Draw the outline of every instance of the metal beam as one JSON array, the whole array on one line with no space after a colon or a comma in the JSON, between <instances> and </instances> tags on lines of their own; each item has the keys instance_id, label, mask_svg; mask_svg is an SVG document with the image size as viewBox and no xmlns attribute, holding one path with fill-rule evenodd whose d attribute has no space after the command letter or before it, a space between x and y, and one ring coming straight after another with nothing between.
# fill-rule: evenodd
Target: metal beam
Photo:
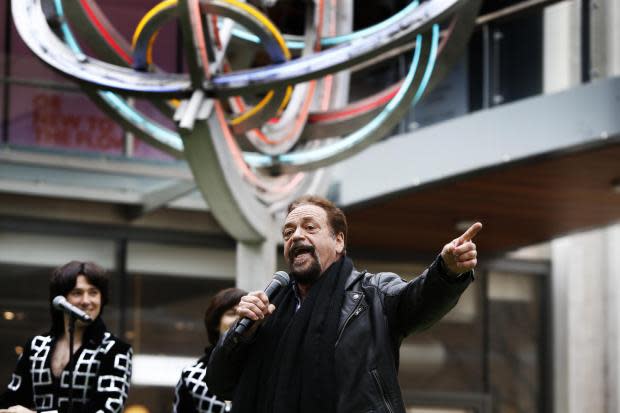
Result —
<instances>
[{"instance_id":1,"label":"metal beam","mask_svg":"<svg viewBox=\"0 0 620 413\"><path fill-rule=\"evenodd\" d=\"M336 164L332 169L333 183L340 183L340 191L336 200L341 206L348 207L367 202L392 194L484 169L535 156L563 150L569 150L582 145L597 143L615 137L620 137L620 78L608 78L559 93L534 97L447 121L386 140L353 157Z\"/></svg>"},{"instance_id":2,"label":"metal beam","mask_svg":"<svg viewBox=\"0 0 620 413\"><path fill-rule=\"evenodd\" d=\"M0 212L0 232L17 232L22 233L55 235L69 237L84 237L100 239L110 239L117 240L123 238L127 238L131 240L165 244L175 244L231 250L235 249L235 241L222 231L218 233L212 232L192 232L176 229L156 227L143 227L117 223L113 224L107 223L85 222L84 220L32 217L17 216Z\"/></svg>"},{"instance_id":3,"label":"metal beam","mask_svg":"<svg viewBox=\"0 0 620 413\"><path fill-rule=\"evenodd\" d=\"M478 28L492 22L497 23L519 17L526 13L530 13L542 10L543 9L554 4L565 0L526 0L521 2L477 17L476 20L476 25Z\"/></svg>"},{"instance_id":4,"label":"metal beam","mask_svg":"<svg viewBox=\"0 0 620 413\"><path fill-rule=\"evenodd\" d=\"M141 204L137 206L132 206L127 210L128 216L131 220L139 218L148 213L166 206L170 203L183 197L196 190L196 184L192 181L183 181L179 180L170 183L166 183L163 187L150 191L142 195Z\"/></svg>"},{"instance_id":5,"label":"metal beam","mask_svg":"<svg viewBox=\"0 0 620 413\"><path fill-rule=\"evenodd\" d=\"M7 193L123 204L130 210L129 217L137 218L141 214L155 209L164 203L175 209L209 210L201 196L189 194L196 185L191 177L185 178L186 171L179 168L168 169L162 166L158 177L153 166L136 164L128 162L109 162L85 158L68 157L64 165L59 163L60 159L53 155L40 154L41 160L37 154L31 159L26 153L24 157L2 157L12 153L0 151L0 193Z\"/></svg>"},{"instance_id":6,"label":"metal beam","mask_svg":"<svg viewBox=\"0 0 620 413\"><path fill-rule=\"evenodd\" d=\"M7 164L17 164L73 170L99 172L106 174L121 174L162 178L172 178L189 180L193 179L191 171L184 161L175 161L168 163L160 163L154 164L148 161L144 162L137 158L117 159L82 154L70 155L65 153L59 154L38 149L32 150L15 148L8 145L0 148L0 163Z\"/></svg>"}]
</instances>

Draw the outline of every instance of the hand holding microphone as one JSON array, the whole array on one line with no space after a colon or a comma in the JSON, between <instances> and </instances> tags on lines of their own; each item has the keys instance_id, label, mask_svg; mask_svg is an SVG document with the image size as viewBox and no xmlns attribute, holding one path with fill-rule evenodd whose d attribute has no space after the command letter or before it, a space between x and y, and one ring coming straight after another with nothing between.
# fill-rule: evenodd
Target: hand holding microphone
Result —
<instances>
[{"instance_id":1,"label":"hand holding microphone","mask_svg":"<svg viewBox=\"0 0 620 413\"><path fill-rule=\"evenodd\" d=\"M290 279L287 273L283 271L279 271L275 273L273 278L264 291L256 291L242 297L237 309L237 313L241 319L235 328L235 332L242 335L251 328L255 322L259 322L274 312L275 306L269 303L275 296L281 288L285 287L289 284Z\"/></svg>"},{"instance_id":2,"label":"hand holding microphone","mask_svg":"<svg viewBox=\"0 0 620 413\"><path fill-rule=\"evenodd\" d=\"M64 296L58 295L53 299L52 303L53 307L70 315L84 322L89 323L93 321L93 320L87 313L75 306L68 302Z\"/></svg>"}]
</instances>

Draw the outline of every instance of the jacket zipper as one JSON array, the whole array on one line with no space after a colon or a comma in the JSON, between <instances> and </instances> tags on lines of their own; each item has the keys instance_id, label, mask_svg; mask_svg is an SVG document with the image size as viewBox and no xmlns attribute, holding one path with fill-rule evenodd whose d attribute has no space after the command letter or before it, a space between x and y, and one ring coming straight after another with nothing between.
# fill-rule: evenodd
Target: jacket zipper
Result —
<instances>
[{"instance_id":1,"label":"jacket zipper","mask_svg":"<svg viewBox=\"0 0 620 413\"><path fill-rule=\"evenodd\" d=\"M361 312L363 308L362 309L361 305L363 301L363 297L360 297L360 299L356 305L356 306L353 312L348 316L339 332L337 339L335 343L334 347L337 347L344 331L347 325L353 317L356 317Z\"/></svg>"},{"instance_id":2,"label":"jacket zipper","mask_svg":"<svg viewBox=\"0 0 620 413\"><path fill-rule=\"evenodd\" d=\"M376 369L372 369L371 373L376 383L379 388L383 401L389 413L394 413L394 412L390 403L386 395L382 384L380 378Z\"/></svg>"}]
</instances>

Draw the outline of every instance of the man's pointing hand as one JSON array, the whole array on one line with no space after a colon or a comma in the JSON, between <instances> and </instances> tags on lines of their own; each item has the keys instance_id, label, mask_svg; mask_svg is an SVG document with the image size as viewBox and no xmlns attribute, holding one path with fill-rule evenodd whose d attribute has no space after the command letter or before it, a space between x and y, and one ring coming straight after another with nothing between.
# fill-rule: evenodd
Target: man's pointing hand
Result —
<instances>
[{"instance_id":1,"label":"man's pointing hand","mask_svg":"<svg viewBox=\"0 0 620 413\"><path fill-rule=\"evenodd\" d=\"M481 222L477 222L472 225L460 236L444 246L441 253L442 258L446 269L452 274L457 275L473 269L477 264L477 256L476 245L471 241L482 228Z\"/></svg>"}]
</instances>

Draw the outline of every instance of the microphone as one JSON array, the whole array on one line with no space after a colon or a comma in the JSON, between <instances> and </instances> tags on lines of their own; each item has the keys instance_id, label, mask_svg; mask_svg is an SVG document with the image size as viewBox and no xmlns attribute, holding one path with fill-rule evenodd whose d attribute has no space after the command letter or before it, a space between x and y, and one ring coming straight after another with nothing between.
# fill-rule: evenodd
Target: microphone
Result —
<instances>
[{"instance_id":1,"label":"microphone","mask_svg":"<svg viewBox=\"0 0 620 413\"><path fill-rule=\"evenodd\" d=\"M52 304L54 308L62 311L84 322L88 323L93 321L91 317L87 313L75 306L69 303L64 296L58 295L53 299Z\"/></svg>"},{"instance_id":2,"label":"microphone","mask_svg":"<svg viewBox=\"0 0 620 413\"><path fill-rule=\"evenodd\" d=\"M278 291L282 288L288 286L290 280L289 276L286 272L282 271L277 271L273 278L264 291L270 301L274 298ZM254 320L244 317L239 322L235 328L235 333L242 335L251 327L254 322Z\"/></svg>"}]
</instances>

